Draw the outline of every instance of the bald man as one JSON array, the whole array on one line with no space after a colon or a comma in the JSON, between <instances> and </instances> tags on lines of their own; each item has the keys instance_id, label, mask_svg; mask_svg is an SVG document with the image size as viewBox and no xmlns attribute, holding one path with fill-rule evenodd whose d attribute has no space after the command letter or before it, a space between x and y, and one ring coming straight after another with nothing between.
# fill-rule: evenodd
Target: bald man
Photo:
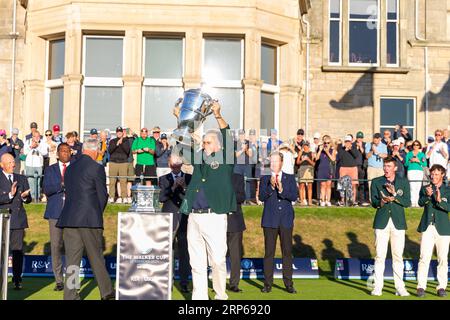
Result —
<instances>
[{"instance_id":1,"label":"bald man","mask_svg":"<svg viewBox=\"0 0 450 320\"><path fill-rule=\"evenodd\" d=\"M23 245L25 233L25 229L28 228L27 217L23 203L30 203L32 199L30 194L30 190L27 178L22 175L14 173L16 163L14 157L10 154L3 154L0 159L0 165L2 169L0 176L0 209L9 209L11 214L10 227L10 249L12 253L13 277L12 281L16 290L22 289L22 278L21 278L23 263Z\"/></svg>"}]
</instances>

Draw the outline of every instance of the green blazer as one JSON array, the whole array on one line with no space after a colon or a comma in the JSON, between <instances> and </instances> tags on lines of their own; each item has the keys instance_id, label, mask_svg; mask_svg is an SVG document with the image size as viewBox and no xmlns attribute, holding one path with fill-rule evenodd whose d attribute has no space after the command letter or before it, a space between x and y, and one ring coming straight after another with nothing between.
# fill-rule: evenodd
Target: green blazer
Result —
<instances>
[{"instance_id":1,"label":"green blazer","mask_svg":"<svg viewBox=\"0 0 450 320\"><path fill-rule=\"evenodd\" d=\"M384 229L387 225L390 217L391 218L396 229L401 230L406 230L407 226L405 216L405 208L411 206L410 189L408 180L397 175L394 181L394 185L397 193L393 202L385 204L381 207L381 198L382 200L381 190L385 195L389 195L384 185L386 184L387 180L384 176L373 179L371 186L371 198L372 206L377 209L373 225L373 229Z\"/></svg>"},{"instance_id":2,"label":"green blazer","mask_svg":"<svg viewBox=\"0 0 450 320\"><path fill-rule=\"evenodd\" d=\"M191 180L187 188L185 197L180 207L180 212L186 214L191 213L193 203L200 189L203 188L206 198L211 209L214 213L221 214L226 214L230 212L235 212L237 205L235 193L233 188L232 179L234 164L233 150L227 150L227 141L231 148L233 147L232 138L228 127L220 130L223 142L222 145L224 149L208 157L203 152L191 153L188 159L194 167ZM214 167L214 162L220 164ZM183 158L187 158L185 154Z\"/></svg>"},{"instance_id":3,"label":"green blazer","mask_svg":"<svg viewBox=\"0 0 450 320\"><path fill-rule=\"evenodd\" d=\"M441 202L439 203L437 202L434 194L430 197L426 195L426 187L422 187L420 191L419 202L418 202L421 207L424 207L424 211L419 225L417 231L421 233L426 231L431 222L434 222L437 232L442 236L450 236L450 222L448 213L450 212L450 187L442 185L440 188L441 196Z\"/></svg>"}]
</instances>

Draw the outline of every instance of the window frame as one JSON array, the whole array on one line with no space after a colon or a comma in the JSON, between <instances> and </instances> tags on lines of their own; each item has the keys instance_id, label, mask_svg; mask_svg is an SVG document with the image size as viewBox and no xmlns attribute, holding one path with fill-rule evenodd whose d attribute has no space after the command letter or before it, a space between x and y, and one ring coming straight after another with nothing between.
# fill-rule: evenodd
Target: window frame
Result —
<instances>
[{"instance_id":1,"label":"window frame","mask_svg":"<svg viewBox=\"0 0 450 320\"><path fill-rule=\"evenodd\" d=\"M49 79L50 63L50 42L55 41L64 40L64 47L66 42L65 36L60 36L62 37L57 37L46 40L45 57L46 61L45 70L44 93L44 130L51 128L52 124L49 124L50 116L50 105L51 89L63 89L63 95L64 93L64 85L62 77L58 79ZM65 49L64 51L64 62L65 60ZM63 127L62 123L58 124ZM65 70L65 64L64 67ZM63 107L64 110L64 104Z\"/></svg>"},{"instance_id":2,"label":"window frame","mask_svg":"<svg viewBox=\"0 0 450 320\"><path fill-rule=\"evenodd\" d=\"M343 60L342 58L343 54L342 50L343 44L342 45L343 39L343 29L342 31L343 25L343 0L339 0L339 5L340 9L339 18L332 18L331 15L331 1L333 0L328 0L328 30L329 34L328 45L328 65L333 66L342 66L342 62ZM331 46L331 21L338 21L339 23L339 61L337 62L331 62L330 60Z\"/></svg>"},{"instance_id":3,"label":"window frame","mask_svg":"<svg viewBox=\"0 0 450 320\"><path fill-rule=\"evenodd\" d=\"M84 76L86 73L86 41L88 38L93 39L122 39L122 77L84 77L84 79L81 90L81 97L80 120L80 132L79 136L81 141L83 141L85 136L89 136L89 130L93 128L86 130L84 122L85 110L85 92L86 87L118 87L122 88L121 115L120 127L124 125L124 100L123 87L124 89L123 77L125 65L125 36L105 35L96 35L84 34L82 40L82 75ZM96 128L100 130L109 129L111 133L114 131L115 127L111 128Z\"/></svg>"},{"instance_id":4,"label":"window frame","mask_svg":"<svg viewBox=\"0 0 450 320\"><path fill-rule=\"evenodd\" d=\"M380 65L381 39L380 35L381 15L381 0L377 0L377 19L369 19L371 18L363 19L351 18L351 2L352 0L348 0L348 8L347 17L348 21L347 28L348 42L347 40L348 58L348 66L367 67L379 67ZM377 32L377 47L376 51L377 55L377 63L361 63L351 62L350 55L351 55L350 48L350 38L351 22L373 22L375 21L378 23L376 28Z\"/></svg>"},{"instance_id":5,"label":"window frame","mask_svg":"<svg viewBox=\"0 0 450 320\"><path fill-rule=\"evenodd\" d=\"M141 128L145 127L145 111L146 107L145 103L146 99L146 87L176 87L180 88L184 90L183 79L185 75L186 44L186 36L177 34L178 35L173 35L169 34L165 35L150 35L144 35L142 39L143 44L142 45L143 51L141 64L142 66L142 73L144 81L142 85L141 106L141 120L140 122ZM181 78L168 79L164 78L146 78L145 74L146 54L147 49L146 46L146 38L161 39L177 39L182 40L182 71ZM163 133L169 133L169 131L164 131L165 127L160 129L163 130Z\"/></svg>"},{"instance_id":6,"label":"window frame","mask_svg":"<svg viewBox=\"0 0 450 320\"><path fill-rule=\"evenodd\" d=\"M384 125L381 121L382 105L382 101L383 99L396 100L412 100L413 102L413 126L408 126L403 124L404 127L408 129L413 129L414 131L413 138L414 140L417 135L417 98L412 96L393 96L383 95L379 97L379 104L380 108L379 117L379 126L378 130L381 130L381 128L394 129L395 129L395 125Z\"/></svg>"},{"instance_id":7,"label":"window frame","mask_svg":"<svg viewBox=\"0 0 450 320\"><path fill-rule=\"evenodd\" d=\"M281 81L280 72L280 50L281 52L280 46L269 42L262 41L260 46L264 45L274 47L276 50L276 85L268 84L264 83L262 79L263 83L261 87L261 94L266 93L273 94L274 102L274 128L268 128L271 129L275 129L279 132L279 114L280 104L279 100L280 92L280 79ZM261 100L260 102L259 110L261 111ZM266 136L270 136L270 132L268 132ZM260 74L262 70L262 61L261 63L261 67ZM262 53L260 51L260 56ZM260 118L261 120L261 115Z\"/></svg>"},{"instance_id":8,"label":"window frame","mask_svg":"<svg viewBox=\"0 0 450 320\"><path fill-rule=\"evenodd\" d=\"M391 19L388 18L389 13L388 9L388 5L390 0L386 0L386 66L389 67L399 67L400 63L399 54L400 56L400 38L399 40L400 34L400 19L399 15L400 11L400 0L396 0L396 18L395 20ZM387 63L387 59L388 51L387 53L388 29L388 24L390 23L395 23L396 27L396 63L394 64L391 63Z\"/></svg>"},{"instance_id":9,"label":"window frame","mask_svg":"<svg viewBox=\"0 0 450 320\"><path fill-rule=\"evenodd\" d=\"M212 36L203 34L202 43L201 66L202 73L201 74L201 88L207 92L208 88L214 89L239 89L240 106L239 107L239 128L244 128L244 90L243 83L245 68L245 39L243 35L236 35L232 36L228 35L216 35ZM205 57L206 59L205 50L206 41L207 39L226 40L239 40L241 48L240 71L240 80L212 80L205 79L203 73L205 65Z\"/></svg>"}]
</instances>

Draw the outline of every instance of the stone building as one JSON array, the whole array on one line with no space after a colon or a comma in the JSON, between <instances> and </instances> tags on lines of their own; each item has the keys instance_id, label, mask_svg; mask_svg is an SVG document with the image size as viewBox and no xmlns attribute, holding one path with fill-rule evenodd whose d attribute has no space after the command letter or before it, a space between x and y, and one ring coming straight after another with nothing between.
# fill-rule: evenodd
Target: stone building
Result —
<instances>
[{"instance_id":1,"label":"stone building","mask_svg":"<svg viewBox=\"0 0 450 320\"><path fill-rule=\"evenodd\" d=\"M450 0L183 0L97 0L93 1L43 0L0 1L0 107L2 112L0 128L19 127L23 133L34 120L43 130L58 122L65 132L75 130L86 133L92 128L113 130L118 124L138 131L141 126L151 127L158 125L164 130L172 130L176 124L171 112L174 103L186 89L201 87L222 103L225 116L233 128L278 129L283 140L293 136L298 128L305 128L309 138L314 132L327 133L337 138L361 130L367 135L402 123L421 141L436 128L447 128L450 124ZM13 2L17 4L17 27L13 122L10 113Z\"/></svg>"}]
</instances>

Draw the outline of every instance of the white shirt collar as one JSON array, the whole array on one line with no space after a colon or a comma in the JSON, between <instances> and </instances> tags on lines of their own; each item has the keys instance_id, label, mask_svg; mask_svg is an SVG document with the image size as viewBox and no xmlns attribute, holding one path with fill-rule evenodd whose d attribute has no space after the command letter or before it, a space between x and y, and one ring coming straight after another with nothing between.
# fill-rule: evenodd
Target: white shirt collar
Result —
<instances>
[{"instance_id":1,"label":"white shirt collar","mask_svg":"<svg viewBox=\"0 0 450 320\"><path fill-rule=\"evenodd\" d=\"M176 177L177 176L182 177L183 176L183 172L181 171L177 174L176 174L173 172L171 172L172 176L175 181Z\"/></svg>"},{"instance_id":2,"label":"white shirt collar","mask_svg":"<svg viewBox=\"0 0 450 320\"><path fill-rule=\"evenodd\" d=\"M61 173L64 167L63 165L65 165L60 161L58 160L59 167L61 171ZM70 164L70 162L67 162L66 165L66 169Z\"/></svg>"},{"instance_id":3,"label":"white shirt collar","mask_svg":"<svg viewBox=\"0 0 450 320\"><path fill-rule=\"evenodd\" d=\"M12 179L14 182L14 174L13 173L9 174L11 173L6 173L6 172L2 170L3 172L3 173L8 180L9 182L9 177L10 175Z\"/></svg>"},{"instance_id":4,"label":"white shirt collar","mask_svg":"<svg viewBox=\"0 0 450 320\"><path fill-rule=\"evenodd\" d=\"M280 181L282 177L282 173L283 173L281 170L278 174ZM272 176L274 176L275 178L276 175L272 170Z\"/></svg>"}]
</instances>

